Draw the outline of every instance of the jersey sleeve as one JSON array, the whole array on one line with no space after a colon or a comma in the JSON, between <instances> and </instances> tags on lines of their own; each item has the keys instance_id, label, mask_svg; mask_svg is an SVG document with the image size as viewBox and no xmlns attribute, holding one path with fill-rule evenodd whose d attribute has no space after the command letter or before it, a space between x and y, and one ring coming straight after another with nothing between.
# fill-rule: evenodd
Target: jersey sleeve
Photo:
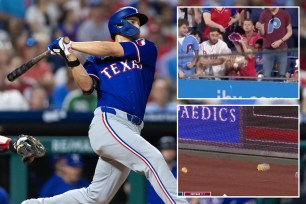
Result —
<instances>
[{"instance_id":1,"label":"jersey sleeve","mask_svg":"<svg viewBox=\"0 0 306 204\"><path fill-rule=\"evenodd\" d=\"M264 22L264 13L266 11L264 11L262 12L261 12L259 17L259 21L262 25Z\"/></svg>"},{"instance_id":2,"label":"jersey sleeve","mask_svg":"<svg viewBox=\"0 0 306 204\"><path fill-rule=\"evenodd\" d=\"M9 144L11 140L11 139L0 135L0 149L9 149Z\"/></svg>"},{"instance_id":3,"label":"jersey sleeve","mask_svg":"<svg viewBox=\"0 0 306 204\"><path fill-rule=\"evenodd\" d=\"M219 53L224 54L230 54L231 52L230 48L228 47L226 43L222 43L221 52Z\"/></svg>"},{"instance_id":4,"label":"jersey sleeve","mask_svg":"<svg viewBox=\"0 0 306 204\"><path fill-rule=\"evenodd\" d=\"M154 64L156 63L157 55L157 48L155 44L145 39L141 38L133 41L127 42L122 42L120 43L124 50L124 54L123 58L134 60L143 64Z\"/></svg>"},{"instance_id":5,"label":"jersey sleeve","mask_svg":"<svg viewBox=\"0 0 306 204\"><path fill-rule=\"evenodd\" d=\"M195 37L193 37L193 47L195 51L198 51L199 49L199 43Z\"/></svg>"},{"instance_id":6,"label":"jersey sleeve","mask_svg":"<svg viewBox=\"0 0 306 204\"><path fill-rule=\"evenodd\" d=\"M98 80L100 80L98 76L94 61L96 59L92 56L89 56L86 60L84 64L84 67L87 72L89 75L89 76L93 77Z\"/></svg>"},{"instance_id":7,"label":"jersey sleeve","mask_svg":"<svg viewBox=\"0 0 306 204\"><path fill-rule=\"evenodd\" d=\"M204 48L203 41L200 45L199 43L199 56L204 55Z\"/></svg>"},{"instance_id":8,"label":"jersey sleeve","mask_svg":"<svg viewBox=\"0 0 306 204\"><path fill-rule=\"evenodd\" d=\"M285 11L285 25L287 29L287 26L291 24L291 15L290 17L289 12Z\"/></svg>"}]
</instances>

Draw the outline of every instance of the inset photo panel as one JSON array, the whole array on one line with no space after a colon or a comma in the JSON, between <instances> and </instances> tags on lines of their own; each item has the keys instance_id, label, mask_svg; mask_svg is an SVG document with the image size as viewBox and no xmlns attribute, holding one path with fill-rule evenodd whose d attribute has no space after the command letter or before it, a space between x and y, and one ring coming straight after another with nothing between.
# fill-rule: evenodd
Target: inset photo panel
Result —
<instances>
[{"instance_id":1,"label":"inset photo panel","mask_svg":"<svg viewBox=\"0 0 306 204\"><path fill-rule=\"evenodd\" d=\"M177 11L177 70L178 74L177 87L177 98L182 99L224 98L228 99L233 98L299 98L299 44L300 34L299 30L300 20L300 7L296 6L286 7L218 7L196 6L178 6Z\"/></svg>"},{"instance_id":2,"label":"inset photo panel","mask_svg":"<svg viewBox=\"0 0 306 204\"><path fill-rule=\"evenodd\" d=\"M178 195L188 197L224 196L235 197L299 197L299 106L219 106L197 105L178 105Z\"/></svg>"}]
</instances>

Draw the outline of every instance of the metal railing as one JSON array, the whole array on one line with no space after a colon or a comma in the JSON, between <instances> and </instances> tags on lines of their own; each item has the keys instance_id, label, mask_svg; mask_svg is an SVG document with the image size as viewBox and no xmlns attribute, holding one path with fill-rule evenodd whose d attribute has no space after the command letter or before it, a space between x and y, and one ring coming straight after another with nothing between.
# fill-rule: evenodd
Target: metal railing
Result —
<instances>
[{"instance_id":1,"label":"metal railing","mask_svg":"<svg viewBox=\"0 0 306 204\"><path fill-rule=\"evenodd\" d=\"M211 75L213 76L188 76L184 78L179 78L181 79L200 80L198 79L211 80L219 79L234 80L244 80L261 81L269 81L286 82L293 82L298 83L297 79L293 78L277 77L259 77L241 76L217 76Z\"/></svg>"}]
</instances>

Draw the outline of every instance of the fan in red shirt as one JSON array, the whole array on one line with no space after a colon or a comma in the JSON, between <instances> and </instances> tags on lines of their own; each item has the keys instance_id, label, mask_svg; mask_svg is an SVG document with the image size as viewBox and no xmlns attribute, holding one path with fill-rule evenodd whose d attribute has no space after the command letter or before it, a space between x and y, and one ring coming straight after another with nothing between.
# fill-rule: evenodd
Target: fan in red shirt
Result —
<instances>
[{"instance_id":1,"label":"fan in red shirt","mask_svg":"<svg viewBox=\"0 0 306 204\"><path fill-rule=\"evenodd\" d=\"M222 33L225 33L225 28L229 27L238 21L240 16L236 9L234 8L228 8L218 7L216 8L206 8L202 9L203 15L203 17L205 24L203 32L203 38L206 39L208 38L208 34L210 29L210 27L218 28Z\"/></svg>"},{"instance_id":2,"label":"fan in red shirt","mask_svg":"<svg viewBox=\"0 0 306 204\"><path fill-rule=\"evenodd\" d=\"M251 19L245 19L243 23L243 29L245 33L245 34L241 35L243 36L243 40L239 41L239 43L234 43L236 48L238 52L243 53L250 53L254 51L256 41L261 38L259 34L255 32L254 31L254 25ZM240 73L241 76L245 76L256 77L256 71L255 56L252 54L247 54L247 62L245 67L241 68Z\"/></svg>"}]
</instances>

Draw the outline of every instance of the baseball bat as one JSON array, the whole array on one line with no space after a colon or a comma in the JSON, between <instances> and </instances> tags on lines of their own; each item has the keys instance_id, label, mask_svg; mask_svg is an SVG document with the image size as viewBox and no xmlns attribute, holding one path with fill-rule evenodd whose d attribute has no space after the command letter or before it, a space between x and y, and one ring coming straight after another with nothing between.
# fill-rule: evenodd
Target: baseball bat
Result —
<instances>
[{"instance_id":1,"label":"baseball bat","mask_svg":"<svg viewBox=\"0 0 306 204\"><path fill-rule=\"evenodd\" d=\"M51 54L50 50L48 50L35 57L19 67L14 70L7 75L7 79L10 81L12 81L14 80L23 74L27 71L37 63L44 58L50 55Z\"/></svg>"},{"instance_id":2,"label":"baseball bat","mask_svg":"<svg viewBox=\"0 0 306 204\"><path fill-rule=\"evenodd\" d=\"M7 75L7 79L10 81L14 81L17 78L23 74L27 71L37 63L43 59L51 54L51 51L49 50L46 51L37 56L32 59L14 70ZM70 43L70 41L69 37L64 37L63 41L64 41L65 45L66 44Z\"/></svg>"}]
</instances>

